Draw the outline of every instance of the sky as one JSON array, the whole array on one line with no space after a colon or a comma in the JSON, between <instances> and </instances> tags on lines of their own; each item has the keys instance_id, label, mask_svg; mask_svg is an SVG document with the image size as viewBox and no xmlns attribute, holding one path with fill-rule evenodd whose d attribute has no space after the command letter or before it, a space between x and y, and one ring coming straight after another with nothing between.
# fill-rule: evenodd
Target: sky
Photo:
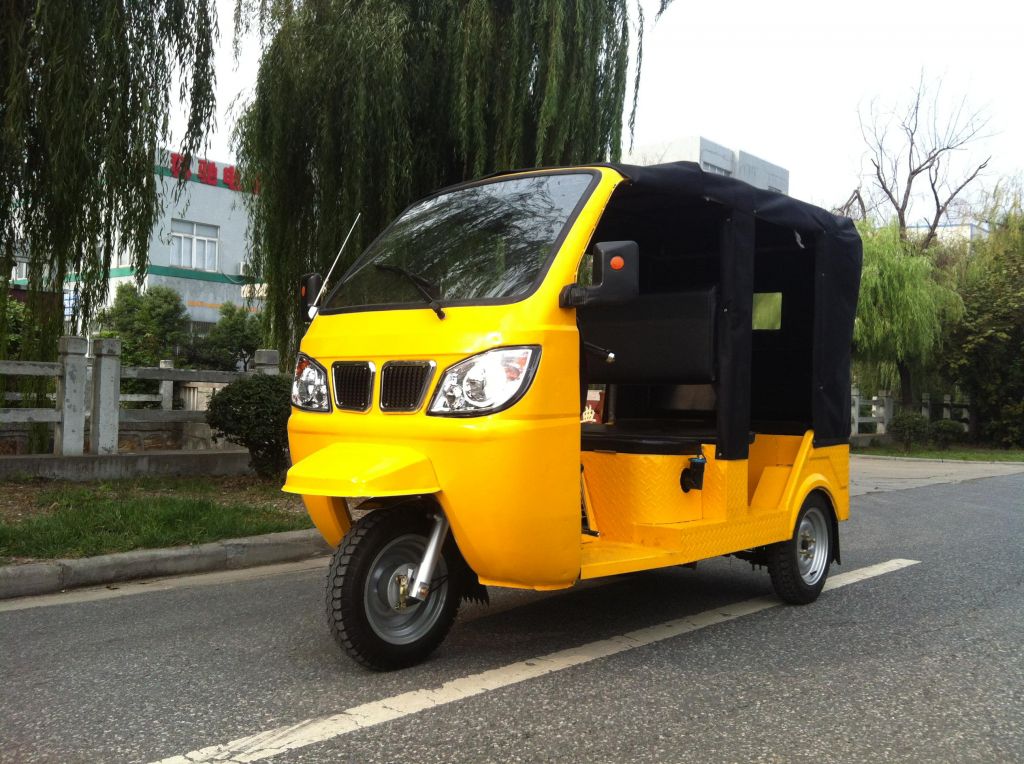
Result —
<instances>
[{"instance_id":1,"label":"sky","mask_svg":"<svg viewBox=\"0 0 1024 764\"><path fill-rule=\"evenodd\" d=\"M1024 8L1012 2L989 0L953 3L946 0L862 0L856 3L798 0L764 3L723 0L713 3L676 0L658 21L653 19L657 3L643 0L647 15L639 104L634 142L637 149L695 135L760 157L790 170L790 195L830 208L844 201L869 169L857 114L869 114L873 102L881 113L905 105L922 77L933 93L937 90L944 113L965 98L968 109L983 112L989 121L984 136L956 158L965 165L992 157L978 188L991 187L1002 177L1024 174ZM258 40L248 38L236 63L231 50L231 16L234 0L217 0L221 36L217 56L218 126L209 139L208 157L231 161L230 135L238 102L251 97L259 56ZM183 119L177 114L171 123L180 131Z\"/></svg>"}]
</instances>

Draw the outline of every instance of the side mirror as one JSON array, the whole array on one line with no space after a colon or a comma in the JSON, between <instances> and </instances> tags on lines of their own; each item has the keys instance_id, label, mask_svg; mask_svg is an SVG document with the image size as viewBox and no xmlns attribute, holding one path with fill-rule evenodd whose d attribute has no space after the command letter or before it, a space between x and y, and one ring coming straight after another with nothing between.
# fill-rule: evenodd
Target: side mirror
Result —
<instances>
[{"instance_id":1,"label":"side mirror","mask_svg":"<svg viewBox=\"0 0 1024 764\"><path fill-rule=\"evenodd\" d=\"M299 293L300 301L300 315L303 323L309 324L316 312L313 306L319 295L323 285L323 280L321 274L317 273L311 273L303 275L300 281Z\"/></svg>"},{"instance_id":2,"label":"side mirror","mask_svg":"<svg viewBox=\"0 0 1024 764\"><path fill-rule=\"evenodd\" d=\"M599 264L600 283L592 286L585 286L574 284L564 287L559 296L559 306L564 308L624 302L637 297L639 290L638 244L632 241L599 242L595 247L595 262Z\"/></svg>"}]
</instances>

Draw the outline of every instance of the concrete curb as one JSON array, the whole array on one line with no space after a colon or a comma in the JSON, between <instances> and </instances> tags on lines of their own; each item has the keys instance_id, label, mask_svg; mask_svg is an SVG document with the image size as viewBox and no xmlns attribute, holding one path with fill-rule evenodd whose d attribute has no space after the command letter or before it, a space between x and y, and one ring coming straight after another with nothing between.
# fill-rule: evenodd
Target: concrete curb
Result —
<instances>
[{"instance_id":1,"label":"concrete curb","mask_svg":"<svg viewBox=\"0 0 1024 764\"><path fill-rule=\"evenodd\" d=\"M246 568L270 564L296 561L329 553L331 549L315 529L309 529L227 540L186 547L136 551L78 559L62 559L44 562L0 567L0 599L53 593L72 588L100 585L136 579Z\"/></svg>"},{"instance_id":2,"label":"concrete curb","mask_svg":"<svg viewBox=\"0 0 1024 764\"><path fill-rule=\"evenodd\" d=\"M87 454L77 456L17 455L0 457L0 479L40 478L76 481L113 480L155 475L236 475L251 474L250 457L247 450L219 449L204 451L154 451L103 455Z\"/></svg>"}]
</instances>

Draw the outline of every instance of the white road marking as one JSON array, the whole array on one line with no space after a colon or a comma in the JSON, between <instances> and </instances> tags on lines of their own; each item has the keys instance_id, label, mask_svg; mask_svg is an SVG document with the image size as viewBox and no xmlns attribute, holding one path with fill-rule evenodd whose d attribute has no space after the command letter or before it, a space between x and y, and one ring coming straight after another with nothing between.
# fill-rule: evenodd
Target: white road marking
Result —
<instances>
[{"instance_id":1,"label":"white road marking","mask_svg":"<svg viewBox=\"0 0 1024 764\"><path fill-rule=\"evenodd\" d=\"M296 562L275 564L242 569L150 579L79 589L51 594L24 597L8 600L0 600L0 613L33 608L81 603L154 592L240 582L286 574L326 568L330 558L323 556Z\"/></svg>"},{"instance_id":2,"label":"white road marking","mask_svg":"<svg viewBox=\"0 0 1024 764\"><path fill-rule=\"evenodd\" d=\"M251 762L261 760L424 711L637 648L779 606L782 602L772 597L759 597L601 640L449 681L437 688L416 690L353 707L334 715L307 720L161 760L153 764L200 764L214 762ZM915 560L896 559L834 576L828 580L825 589L834 589L859 582L917 564Z\"/></svg>"}]
</instances>

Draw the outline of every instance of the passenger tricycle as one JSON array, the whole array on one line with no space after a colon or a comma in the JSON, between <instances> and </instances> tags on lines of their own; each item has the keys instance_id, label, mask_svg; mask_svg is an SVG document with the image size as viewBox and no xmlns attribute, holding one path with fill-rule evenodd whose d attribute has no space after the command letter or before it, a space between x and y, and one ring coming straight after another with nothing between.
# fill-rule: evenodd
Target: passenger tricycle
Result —
<instances>
[{"instance_id":1,"label":"passenger tricycle","mask_svg":"<svg viewBox=\"0 0 1024 764\"><path fill-rule=\"evenodd\" d=\"M552 591L582 580L684 564L729 554L766 566L778 596L791 604L815 600L839 551L838 525L849 514L850 351L861 264L861 242L851 222L805 203L681 162L647 167L601 165L508 173L452 187L412 205L354 262L319 307L302 341L294 377L289 435L292 463L284 490L301 495L314 523L335 551L328 579L327 610L331 631L351 657L373 669L394 669L421 661L443 640L463 598L485 599L487 585ZM320 277L311 274L302 286L306 308L315 299Z\"/></svg>"}]
</instances>

